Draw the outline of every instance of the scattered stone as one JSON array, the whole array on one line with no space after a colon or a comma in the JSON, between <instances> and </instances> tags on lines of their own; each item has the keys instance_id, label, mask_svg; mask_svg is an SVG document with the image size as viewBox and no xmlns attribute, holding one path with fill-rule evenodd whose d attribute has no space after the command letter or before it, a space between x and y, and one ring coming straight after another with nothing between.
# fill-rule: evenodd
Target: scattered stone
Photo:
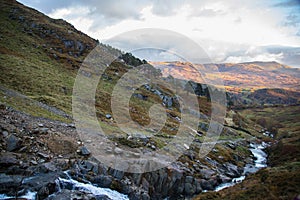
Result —
<instances>
[{"instance_id":1,"label":"scattered stone","mask_svg":"<svg viewBox=\"0 0 300 200\"><path fill-rule=\"evenodd\" d=\"M80 153L81 155L85 156L89 156L91 154L89 150L84 146L82 148L81 146Z\"/></svg>"},{"instance_id":2,"label":"scattered stone","mask_svg":"<svg viewBox=\"0 0 300 200\"><path fill-rule=\"evenodd\" d=\"M114 149L114 152L117 154L122 154L123 152L123 150L121 148L117 147Z\"/></svg>"},{"instance_id":3,"label":"scattered stone","mask_svg":"<svg viewBox=\"0 0 300 200\"><path fill-rule=\"evenodd\" d=\"M48 159L51 157L49 155L44 153L38 152L37 155L43 158Z\"/></svg>"},{"instance_id":4,"label":"scattered stone","mask_svg":"<svg viewBox=\"0 0 300 200\"><path fill-rule=\"evenodd\" d=\"M8 132L7 131L3 131L2 134L2 135L5 139L8 135Z\"/></svg>"},{"instance_id":5,"label":"scattered stone","mask_svg":"<svg viewBox=\"0 0 300 200\"><path fill-rule=\"evenodd\" d=\"M41 123L38 124L39 127L43 127L45 125Z\"/></svg>"},{"instance_id":6,"label":"scattered stone","mask_svg":"<svg viewBox=\"0 0 300 200\"><path fill-rule=\"evenodd\" d=\"M47 134L49 130L49 128L40 128L39 131L41 134Z\"/></svg>"},{"instance_id":7,"label":"scattered stone","mask_svg":"<svg viewBox=\"0 0 300 200\"><path fill-rule=\"evenodd\" d=\"M233 143L227 143L227 146L232 149L235 150L236 149L236 145Z\"/></svg>"},{"instance_id":8,"label":"scattered stone","mask_svg":"<svg viewBox=\"0 0 300 200\"><path fill-rule=\"evenodd\" d=\"M34 165L37 165L38 164L35 160L31 160L30 163Z\"/></svg>"}]
</instances>

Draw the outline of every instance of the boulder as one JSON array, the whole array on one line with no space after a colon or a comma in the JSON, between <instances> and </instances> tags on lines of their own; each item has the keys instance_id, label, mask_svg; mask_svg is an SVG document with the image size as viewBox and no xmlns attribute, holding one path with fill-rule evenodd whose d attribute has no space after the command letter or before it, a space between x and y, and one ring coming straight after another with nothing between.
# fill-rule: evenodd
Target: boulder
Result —
<instances>
[{"instance_id":1,"label":"boulder","mask_svg":"<svg viewBox=\"0 0 300 200\"><path fill-rule=\"evenodd\" d=\"M95 177L90 181L95 184L96 184L100 187L110 187L112 182L112 178L110 176L104 175L99 175Z\"/></svg>"},{"instance_id":2,"label":"boulder","mask_svg":"<svg viewBox=\"0 0 300 200\"><path fill-rule=\"evenodd\" d=\"M83 191L71 190L64 189L60 191L53 195L52 195L45 199L48 200L59 200L74 199L87 200L96 199L98 198L94 195L88 192ZM99 198L100 199L109 200L111 199L106 196L108 198L104 198L104 197L102 194Z\"/></svg>"},{"instance_id":3,"label":"boulder","mask_svg":"<svg viewBox=\"0 0 300 200\"><path fill-rule=\"evenodd\" d=\"M3 166L3 168L19 164L19 162L14 155L9 155L9 154L7 155L1 155L0 158L0 165L1 169Z\"/></svg>"},{"instance_id":4,"label":"boulder","mask_svg":"<svg viewBox=\"0 0 300 200\"><path fill-rule=\"evenodd\" d=\"M80 148L80 154L84 156L89 156L91 154L89 150L84 146Z\"/></svg>"},{"instance_id":5,"label":"boulder","mask_svg":"<svg viewBox=\"0 0 300 200\"><path fill-rule=\"evenodd\" d=\"M6 142L6 146L7 144L6 149L8 151L13 151L19 149L21 147L21 143L22 143L21 139L11 134L11 135L7 137Z\"/></svg>"},{"instance_id":6,"label":"boulder","mask_svg":"<svg viewBox=\"0 0 300 200\"><path fill-rule=\"evenodd\" d=\"M22 189L21 184L23 177L18 175L7 175L3 173L1 173L0 176L0 193L3 194L3 193L8 195L10 196L15 195L16 190L20 190Z\"/></svg>"}]
</instances>

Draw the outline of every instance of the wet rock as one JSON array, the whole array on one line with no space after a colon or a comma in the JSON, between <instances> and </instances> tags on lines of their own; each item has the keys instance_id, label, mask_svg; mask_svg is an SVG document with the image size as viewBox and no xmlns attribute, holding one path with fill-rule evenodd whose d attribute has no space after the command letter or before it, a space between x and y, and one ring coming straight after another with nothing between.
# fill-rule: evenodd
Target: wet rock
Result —
<instances>
[{"instance_id":1,"label":"wet rock","mask_svg":"<svg viewBox=\"0 0 300 200\"><path fill-rule=\"evenodd\" d=\"M59 174L55 173L42 173L35 176L29 177L24 179L22 183L22 185L26 188L30 189L32 191L40 191L42 195L43 194L46 193L51 194L55 192L56 190L56 184L55 180L59 177Z\"/></svg>"},{"instance_id":2,"label":"wet rock","mask_svg":"<svg viewBox=\"0 0 300 200\"><path fill-rule=\"evenodd\" d=\"M112 200L112 199L105 195L96 195L95 198L95 200Z\"/></svg>"},{"instance_id":3,"label":"wet rock","mask_svg":"<svg viewBox=\"0 0 300 200\"><path fill-rule=\"evenodd\" d=\"M207 190L213 190L214 188L212 184L210 184L212 183L206 180L202 179L201 178L200 184L202 189Z\"/></svg>"},{"instance_id":4,"label":"wet rock","mask_svg":"<svg viewBox=\"0 0 300 200\"><path fill-rule=\"evenodd\" d=\"M232 178L239 177L241 173L236 165L235 165L231 163L226 163L222 165L226 168L225 175L230 177Z\"/></svg>"},{"instance_id":5,"label":"wet rock","mask_svg":"<svg viewBox=\"0 0 300 200\"><path fill-rule=\"evenodd\" d=\"M226 176L222 175L219 177L220 183L227 183L231 181L232 179Z\"/></svg>"},{"instance_id":6,"label":"wet rock","mask_svg":"<svg viewBox=\"0 0 300 200\"><path fill-rule=\"evenodd\" d=\"M0 158L0 165L1 169L3 166L3 168L8 167L10 166L19 164L19 162L16 158L15 156L11 155L1 155Z\"/></svg>"},{"instance_id":7,"label":"wet rock","mask_svg":"<svg viewBox=\"0 0 300 200\"><path fill-rule=\"evenodd\" d=\"M97 197L92 194L84 191L70 190L64 189L53 195L45 199L48 200L65 200L69 199L76 200L74 199L87 200L97 199L95 198Z\"/></svg>"},{"instance_id":8,"label":"wet rock","mask_svg":"<svg viewBox=\"0 0 300 200\"><path fill-rule=\"evenodd\" d=\"M0 193L10 195L10 196L15 195L16 190L20 190L22 189L21 186L20 188L23 177L18 175L7 175L3 173L1 173L0 176Z\"/></svg>"},{"instance_id":9,"label":"wet rock","mask_svg":"<svg viewBox=\"0 0 300 200\"><path fill-rule=\"evenodd\" d=\"M100 187L110 187L110 186L112 182L112 178L110 176L104 175L100 175L95 177L94 177L91 182L98 185Z\"/></svg>"},{"instance_id":10,"label":"wet rock","mask_svg":"<svg viewBox=\"0 0 300 200\"><path fill-rule=\"evenodd\" d=\"M8 136L8 137L6 141L6 146L7 144L6 149L8 151L13 151L19 149L21 147L21 143L22 143L21 139L13 135L12 135Z\"/></svg>"}]
</instances>

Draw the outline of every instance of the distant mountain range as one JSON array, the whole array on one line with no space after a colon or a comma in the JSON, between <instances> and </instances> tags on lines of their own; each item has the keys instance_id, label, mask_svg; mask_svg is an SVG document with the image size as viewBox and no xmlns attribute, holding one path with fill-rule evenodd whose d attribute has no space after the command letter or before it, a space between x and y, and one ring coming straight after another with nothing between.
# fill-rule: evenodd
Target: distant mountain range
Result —
<instances>
[{"instance_id":1,"label":"distant mountain range","mask_svg":"<svg viewBox=\"0 0 300 200\"><path fill-rule=\"evenodd\" d=\"M300 87L300 68L294 68L275 62L250 62L244 63L204 64L194 64L182 62L151 62L151 64L162 71L164 76L172 75L176 78L190 80L201 83L205 83L205 80L223 79L225 85L227 90L233 92L238 92L244 89L252 90L252 91L263 88L279 88L298 91Z\"/></svg>"}]
</instances>

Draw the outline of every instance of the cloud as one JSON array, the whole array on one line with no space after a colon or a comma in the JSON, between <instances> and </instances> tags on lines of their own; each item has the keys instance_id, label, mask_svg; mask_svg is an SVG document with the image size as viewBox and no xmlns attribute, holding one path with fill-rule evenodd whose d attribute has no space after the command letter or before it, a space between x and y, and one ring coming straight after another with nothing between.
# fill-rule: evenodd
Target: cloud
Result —
<instances>
[{"instance_id":1,"label":"cloud","mask_svg":"<svg viewBox=\"0 0 300 200\"><path fill-rule=\"evenodd\" d=\"M300 47L296 47L274 46L267 46L253 47L253 46L246 49L242 50L244 51L236 52L227 52L227 54L221 62L228 62L237 63L241 62L260 61L274 61L294 67L300 67Z\"/></svg>"},{"instance_id":2,"label":"cloud","mask_svg":"<svg viewBox=\"0 0 300 200\"><path fill-rule=\"evenodd\" d=\"M287 0L289 1L284 1L273 5L276 7L300 7L300 1L298 0Z\"/></svg>"},{"instance_id":3,"label":"cloud","mask_svg":"<svg viewBox=\"0 0 300 200\"><path fill-rule=\"evenodd\" d=\"M170 16L176 14L179 8L183 6L184 2L179 0L168 1L162 0L152 0L150 6L151 4L152 8L151 10L153 14L160 16Z\"/></svg>"},{"instance_id":4,"label":"cloud","mask_svg":"<svg viewBox=\"0 0 300 200\"><path fill-rule=\"evenodd\" d=\"M294 66L299 66L299 50L295 47L300 47L300 23L299 0L277 0L275 4L268 1L245 1L242 3L238 0L217 0L213 1L207 0L187 0L183 1L179 0L168 1L158 0L136 0L120 1L114 0L108 1L88 0L84 1L74 0L19 0L22 2L43 12L55 18L62 18L70 22L78 29L103 42L107 39L123 32L141 28L155 28L166 29L183 34L200 44L209 55L213 62L223 62L232 60L241 61L250 61L255 59L272 60L276 60ZM201 63L201 59L197 59L197 53L189 45L184 43L180 44L180 39L171 41L167 36L161 35L152 35L147 33L131 39L130 43L126 38L120 38L119 44L115 43L110 43L111 45L121 48L127 48L131 49L139 45L145 46L154 45L160 45L165 51L155 53L145 51L139 54L146 57L150 60L159 58L164 59L172 59L166 52L174 50L174 44L183 51L189 52L191 57Z\"/></svg>"}]
</instances>

